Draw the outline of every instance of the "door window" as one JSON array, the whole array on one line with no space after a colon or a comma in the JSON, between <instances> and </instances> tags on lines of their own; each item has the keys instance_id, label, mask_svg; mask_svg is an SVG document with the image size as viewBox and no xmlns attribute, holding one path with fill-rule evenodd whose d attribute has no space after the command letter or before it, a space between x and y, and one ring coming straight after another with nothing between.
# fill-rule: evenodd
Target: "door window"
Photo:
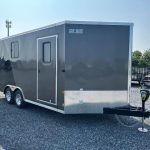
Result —
<instances>
[{"instance_id":1,"label":"door window","mask_svg":"<svg viewBox=\"0 0 150 150\"><path fill-rule=\"evenodd\" d=\"M43 45L43 62L46 63L50 63L51 61L51 43L49 42L44 42Z\"/></svg>"}]
</instances>

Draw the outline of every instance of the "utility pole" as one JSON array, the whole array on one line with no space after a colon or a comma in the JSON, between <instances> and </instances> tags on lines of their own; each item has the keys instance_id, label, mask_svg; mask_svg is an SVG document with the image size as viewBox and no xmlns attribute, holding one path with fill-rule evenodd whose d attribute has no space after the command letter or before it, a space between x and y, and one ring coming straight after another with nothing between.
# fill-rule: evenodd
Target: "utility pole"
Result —
<instances>
[{"instance_id":1,"label":"utility pole","mask_svg":"<svg viewBox=\"0 0 150 150\"><path fill-rule=\"evenodd\" d=\"M6 20L5 24L6 22L7 34L9 38L9 31L11 27L12 22L8 20Z\"/></svg>"}]
</instances>

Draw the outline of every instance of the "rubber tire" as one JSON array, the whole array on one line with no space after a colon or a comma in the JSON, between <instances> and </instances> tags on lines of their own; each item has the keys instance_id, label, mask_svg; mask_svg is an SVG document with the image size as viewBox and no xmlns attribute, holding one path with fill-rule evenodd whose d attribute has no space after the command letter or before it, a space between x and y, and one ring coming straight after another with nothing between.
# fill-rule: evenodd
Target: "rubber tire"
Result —
<instances>
[{"instance_id":1,"label":"rubber tire","mask_svg":"<svg viewBox=\"0 0 150 150\"><path fill-rule=\"evenodd\" d=\"M10 88L9 87L7 88L6 89L4 93L5 95L5 99L8 104L14 104L15 100L14 102L14 94ZM7 100L6 95L7 92L10 92L11 96L11 100L9 101Z\"/></svg>"},{"instance_id":2,"label":"rubber tire","mask_svg":"<svg viewBox=\"0 0 150 150\"><path fill-rule=\"evenodd\" d=\"M14 99L15 103L18 108L24 108L26 106L26 102L25 102L21 91L20 90L16 90L18 91L15 91L14 95ZM20 104L17 103L17 99L16 99L18 94L19 96L20 94L21 99L20 100Z\"/></svg>"}]
</instances>

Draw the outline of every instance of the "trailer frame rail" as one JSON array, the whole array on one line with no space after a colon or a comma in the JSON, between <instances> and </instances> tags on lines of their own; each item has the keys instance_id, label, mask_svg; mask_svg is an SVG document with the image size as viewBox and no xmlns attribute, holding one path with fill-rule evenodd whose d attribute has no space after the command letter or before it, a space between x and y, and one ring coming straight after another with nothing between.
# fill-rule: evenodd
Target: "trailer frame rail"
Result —
<instances>
[{"instance_id":1,"label":"trailer frame rail","mask_svg":"<svg viewBox=\"0 0 150 150\"><path fill-rule=\"evenodd\" d=\"M130 116L140 117L149 118L150 116L150 111L146 110L144 112L142 111L142 107L137 107L129 105L128 106L124 106L120 107L109 108L107 107L103 108L103 113L106 114L113 114L117 115Z\"/></svg>"}]
</instances>

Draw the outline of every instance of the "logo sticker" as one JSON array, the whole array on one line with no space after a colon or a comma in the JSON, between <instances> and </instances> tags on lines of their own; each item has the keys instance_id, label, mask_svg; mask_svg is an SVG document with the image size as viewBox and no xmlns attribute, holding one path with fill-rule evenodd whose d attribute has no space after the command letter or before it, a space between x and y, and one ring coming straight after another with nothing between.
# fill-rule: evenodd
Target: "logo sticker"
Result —
<instances>
[{"instance_id":1,"label":"logo sticker","mask_svg":"<svg viewBox=\"0 0 150 150\"><path fill-rule=\"evenodd\" d=\"M83 34L83 29L69 29L69 34Z\"/></svg>"}]
</instances>

